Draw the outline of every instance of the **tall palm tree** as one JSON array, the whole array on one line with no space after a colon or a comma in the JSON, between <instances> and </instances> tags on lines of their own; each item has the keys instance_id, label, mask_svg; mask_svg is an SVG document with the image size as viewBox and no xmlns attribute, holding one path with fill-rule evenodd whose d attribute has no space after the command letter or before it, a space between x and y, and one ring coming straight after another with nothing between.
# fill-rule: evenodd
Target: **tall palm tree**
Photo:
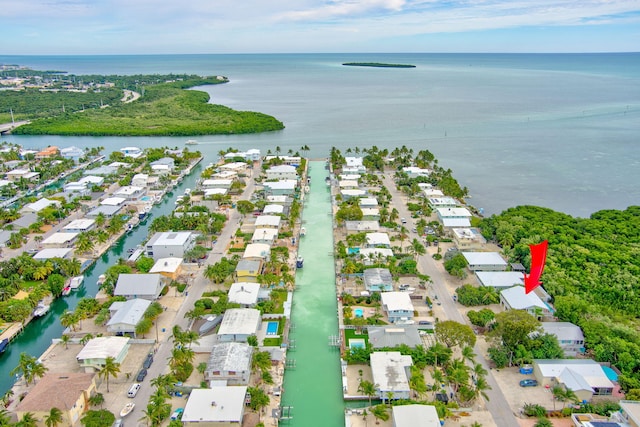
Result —
<instances>
[{"instance_id":1,"label":"tall palm tree","mask_svg":"<svg viewBox=\"0 0 640 427\"><path fill-rule=\"evenodd\" d=\"M37 424L38 420L33 413L29 412L26 412L18 422L15 426L24 427L37 427Z\"/></svg>"},{"instance_id":2,"label":"tall palm tree","mask_svg":"<svg viewBox=\"0 0 640 427\"><path fill-rule=\"evenodd\" d=\"M117 378L117 374L120 373L120 363L116 362L114 357L108 356L105 361L105 365L102 368L98 373L98 377L106 379L107 392L109 392L109 381L110 377Z\"/></svg>"},{"instance_id":3,"label":"tall palm tree","mask_svg":"<svg viewBox=\"0 0 640 427\"><path fill-rule=\"evenodd\" d=\"M369 398L369 406L371 406L372 402L372 397L376 395L377 394L376 385L369 381L365 380L361 381L358 387L358 392L360 392L365 395Z\"/></svg>"},{"instance_id":4,"label":"tall palm tree","mask_svg":"<svg viewBox=\"0 0 640 427\"><path fill-rule=\"evenodd\" d=\"M63 422L63 414L61 410L55 407L52 407L49 412L49 414L45 416L44 420L46 427L56 427Z\"/></svg>"},{"instance_id":5,"label":"tall palm tree","mask_svg":"<svg viewBox=\"0 0 640 427\"><path fill-rule=\"evenodd\" d=\"M376 420L376 424L380 424L379 420L386 421L388 420L390 416L385 405L377 405L373 407L372 406L371 411L372 415L374 416Z\"/></svg>"}]
</instances>

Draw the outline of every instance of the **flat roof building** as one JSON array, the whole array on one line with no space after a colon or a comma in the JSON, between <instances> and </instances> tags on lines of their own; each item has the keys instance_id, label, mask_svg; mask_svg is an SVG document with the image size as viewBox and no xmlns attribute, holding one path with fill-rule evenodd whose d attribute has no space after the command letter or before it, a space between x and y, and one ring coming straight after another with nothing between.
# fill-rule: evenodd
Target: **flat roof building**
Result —
<instances>
[{"instance_id":1,"label":"flat roof building","mask_svg":"<svg viewBox=\"0 0 640 427\"><path fill-rule=\"evenodd\" d=\"M228 386L224 387L216 387L205 389L193 389L189 395L181 420L182 424L186 427L193 426L202 426L206 427L215 426L231 426L235 425L240 426L243 421L247 391L247 386Z\"/></svg>"}]
</instances>

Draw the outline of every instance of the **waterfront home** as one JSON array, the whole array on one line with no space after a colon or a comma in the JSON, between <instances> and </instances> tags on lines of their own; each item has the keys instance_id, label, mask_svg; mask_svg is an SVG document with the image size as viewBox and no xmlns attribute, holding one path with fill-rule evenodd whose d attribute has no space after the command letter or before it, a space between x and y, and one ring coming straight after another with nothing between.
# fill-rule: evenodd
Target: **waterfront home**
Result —
<instances>
[{"instance_id":1,"label":"waterfront home","mask_svg":"<svg viewBox=\"0 0 640 427\"><path fill-rule=\"evenodd\" d=\"M358 255L365 265L371 265L379 261L385 260L389 257L393 257L393 250L386 248L360 248L358 251Z\"/></svg>"},{"instance_id":2,"label":"waterfront home","mask_svg":"<svg viewBox=\"0 0 640 427\"><path fill-rule=\"evenodd\" d=\"M147 243L145 249L147 256L152 257L155 261L161 258L176 257L182 257L195 246L196 234L190 231L181 231L177 232L171 231L166 232L156 232Z\"/></svg>"},{"instance_id":3,"label":"waterfront home","mask_svg":"<svg viewBox=\"0 0 640 427\"><path fill-rule=\"evenodd\" d=\"M347 201L353 198L363 198L368 194L366 190L362 189L342 189L344 190L340 190L340 194L343 200Z\"/></svg>"},{"instance_id":4,"label":"waterfront home","mask_svg":"<svg viewBox=\"0 0 640 427\"><path fill-rule=\"evenodd\" d=\"M559 344L563 351L565 356L574 357L585 352L584 336L580 327L569 322L541 322L542 332L553 335L557 338Z\"/></svg>"},{"instance_id":5,"label":"waterfront home","mask_svg":"<svg viewBox=\"0 0 640 427\"><path fill-rule=\"evenodd\" d=\"M398 400L410 398L409 373L412 362L411 356L403 355L399 352L374 352L370 354L370 359L372 374L372 381L376 386L376 395L378 399L385 400L394 399Z\"/></svg>"},{"instance_id":6,"label":"waterfront home","mask_svg":"<svg viewBox=\"0 0 640 427\"><path fill-rule=\"evenodd\" d=\"M266 180L298 180L298 175L296 167L289 165L276 165L278 166L273 166L266 170Z\"/></svg>"},{"instance_id":7,"label":"waterfront home","mask_svg":"<svg viewBox=\"0 0 640 427\"><path fill-rule=\"evenodd\" d=\"M96 393L95 373L59 372L48 372L41 378L18 404L15 409L16 416L20 419L28 412L37 420L37 427L45 427L44 419L50 414L51 408L57 408L61 411L62 419L59 426L81 426L80 419L89 408L89 398Z\"/></svg>"},{"instance_id":8,"label":"waterfront home","mask_svg":"<svg viewBox=\"0 0 640 427\"><path fill-rule=\"evenodd\" d=\"M39 221L39 217L38 217L37 213L25 213L27 214L22 214L19 218L13 221L9 224L12 230L16 231L23 228L29 228L33 224Z\"/></svg>"},{"instance_id":9,"label":"waterfront home","mask_svg":"<svg viewBox=\"0 0 640 427\"><path fill-rule=\"evenodd\" d=\"M358 166L355 166L351 167L347 166L342 168L342 170L341 170L343 174L354 174L361 175L365 173L367 168L362 165Z\"/></svg>"},{"instance_id":10,"label":"waterfront home","mask_svg":"<svg viewBox=\"0 0 640 427\"><path fill-rule=\"evenodd\" d=\"M79 182L84 184L88 187L98 186L102 186L104 183L104 178L99 176L90 175L82 177L79 181Z\"/></svg>"},{"instance_id":11,"label":"waterfront home","mask_svg":"<svg viewBox=\"0 0 640 427\"><path fill-rule=\"evenodd\" d=\"M121 207L124 206L125 202L127 201L127 197L109 197L107 198L106 198L100 202L100 205L105 206L117 206Z\"/></svg>"},{"instance_id":12,"label":"waterfront home","mask_svg":"<svg viewBox=\"0 0 640 427\"><path fill-rule=\"evenodd\" d=\"M35 156L35 154L39 151L37 150L21 148L19 150L19 156L21 160L25 160L26 159L30 156Z\"/></svg>"},{"instance_id":13,"label":"waterfront home","mask_svg":"<svg viewBox=\"0 0 640 427\"><path fill-rule=\"evenodd\" d=\"M437 215L440 220L456 218L461 219L469 219L472 215L468 209L463 207L437 207L436 210Z\"/></svg>"},{"instance_id":14,"label":"waterfront home","mask_svg":"<svg viewBox=\"0 0 640 427\"><path fill-rule=\"evenodd\" d=\"M42 247L47 248L61 248L70 247L76 239L79 234L78 232L57 232L44 239L41 243Z\"/></svg>"},{"instance_id":15,"label":"waterfront home","mask_svg":"<svg viewBox=\"0 0 640 427\"><path fill-rule=\"evenodd\" d=\"M144 187L131 185L132 186L124 186L119 188L113 195L115 197L119 197L124 198L128 201L137 201L141 198L146 194L146 190Z\"/></svg>"},{"instance_id":16,"label":"waterfront home","mask_svg":"<svg viewBox=\"0 0 640 427\"><path fill-rule=\"evenodd\" d=\"M244 308L253 308L257 303L259 298L260 284L247 282L237 282L232 284L228 292L228 302L238 304Z\"/></svg>"},{"instance_id":17,"label":"waterfront home","mask_svg":"<svg viewBox=\"0 0 640 427\"><path fill-rule=\"evenodd\" d=\"M157 273L172 280L176 280L181 273L182 272L183 258L177 257L168 257L166 258L160 258L156 261L154 265L149 271L149 273Z\"/></svg>"},{"instance_id":18,"label":"waterfront home","mask_svg":"<svg viewBox=\"0 0 640 427\"><path fill-rule=\"evenodd\" d=\"M120 149L120 152L125 156L123 157L128 157L136 159L140 157L144 154L143 150L138 147L125 147Z\"/></svg>"},{"instance_id":19,"label":"waterfront home","mask_svg":"<svg viewBox=\"0 0 640 427\"><path fill-rule=\"evenodd\" d=\"M255 149L250 149L245 152L246 156L245 156L247 160L255 161L259 161L261 157L261 149L257 149L253 148Z\"/></svg>"},{"instance_id":20,"label":"waterfront home","mask_svg":"<svg viewBox=\"0 0 640 427\"><path fill-rule=\"evenodd\" d=\"M59 151L58 147L54 146L50 146L41 150L35 154L35 159L38 160L44 160L42 159L53 157L58 155Z\"/></svg>"},{"instance_id":21,"label":"waterfront home","mask_svg":"<svg viewBox=\"0 0 640 427\"><path fill-rule=\"evenodd\" d=\"M292 200L288 196L284 195L272 195L266 197L266 201L270 204L276 204L286 206L291 204Z\"/></svg>"},{"instance_id":22,"label":"waterfront home","mask_svg":"<svg viewBox=\"0 0 640 427\"><path fill-rule=\"evenodd\" d=\"M108 176L116 174L118 170L118 168L113 166L105 165L106 166L102 166L92 169L87 169L82 172L85 176L89 175L100 176Z\"/></svg>"},{"instance_id":23,"label":"waterfront home","mask_svg":"<svg viewBox=\"0 0 640 427\"><path fill-rule=\"evenodd\" d=\"M91 189L88 188L86 184L78 181L70 182L64 184L63 190L66 198L80 197L87 196L91 194Z\"/></svg>"},{"instance_id":24,"label":"waterfront home","mask_svg":"<svg viewBox=\"0 0 640 427\"><path fill-rule=\"evenodd\" d=\"M338 185L341 190L344 189L344 190L349 189L357 189L359 188L359 184L357 180L342 180L338 182Z\"/></svg>"},{"instance_id":25,"label":"waterfront home","mask_svg":"<svg viewBox=\"0 0 640 427\"><path fill-rule=\"evenodd\" d=\"M84 150L80 148L75 146L70 146L72 147L67 147L60 149L60 156L64 158L73 160L75 163L79 163L79 160L85 156Z\"/></svg>"},{"instance_id":26,"label":"waterfront home","mask_svg":"<svg viewBox=\"0 0 640 427\"><path fill-rule=\"evenodd\" d=\"M233 179L207 179L202 181L201 186L204 189L220 188L229 190L233 182Z\"/></svg>"},{"instance_id":27,"label":"waterfront home","mask_svg":"<svg viewBox=\"0 0 640 427\"><path fill-rule=\"evenodd\" d=\"M283 205L277 204L267 204L263 209L262 213L265 215L283 215L285 209Z\"/></svg>"},{"instance_id":28,"label":"waterfront home","mask_svg":"<svg viewBox=\"0 0 640 427\"><path fill-rule=\"evenodd\" d=\"M389 269L383 268L370 268L363 271L363 279L366 290L370 292L379 291L393 291L393 281L392 276Z\"/></svg>"},{"instance_id":29,"label":"waterfront home","mask_svg":"<svg viewBox=\"0 0 640 427\"><path fill-rule=\"evenodd\" d=\"M126 300L140 298L152 301L156 300L160 295L163 288L168 282L159 274L127 274L123 273L119 275L114 291L114 296L121 296L126 298Z\"/></svg>"},{"instance_id":30,"label":"waterfront home","mask_svg":"<svg viewBox=\"0 0 640 427\"><path fill-rule=\"evenodd\" d=\"M168 173L172 172L175 168L175 160L171 157L165 157L158 160L151 162L150 166L153 171L157 173Z\"/></svg>"},{"instance_id":31,"label":"waterfront home","mask_svg":"<svg viewBox=\"0 0 640 427\"><path fill-rule=\"evenodd\" d=\"M23 213L38 213L49 207L59 208L61 206L61 202L57 200L50 200L46 198L41 198L35 202L27 204L18 212Z\"/></svg>"},{"instance_id":32,"label":"waterfront home","mask_svg":"<svg viewBox=\"0 0 640 427\"><path fill-rule=\"evenodd\" d=\"M377 232L381 229L378 221L368 220L361 220L359 221L344 221L344 227L347 233L350 234L364 232L368 231L373 232Z\"/></svg>"},{"instance_id":33,"label":"waterfront home","mask_svg":"<svg viewBox=\"0 0 640 427\"><path fill-rule=\"evenodd\" d=\"M361 176L357 174L339 174L338 178L339 178L340 181L359 181L361 178Z\"/></svg>"},{"instance_id":34,"label":"waterfront home","mask_svg":"<svg viewBox=\"0 0 640 427\"><path fill-rule=\"evenodd\" d=\"M134 187L144 187L148 186L149 175L148 174L138 173L133 176L131 181L131 185Z\"/></svg>"},{"instance_id":35,"label":"waterfront home","mask_svg":"<svg viewBox=\"0 0 640 427\"><path fill-rule=\"evenodd\" d=\"M538 296L535 292L525 293L525 288L522 286L514 286L514 287L502 290L500 293L500 303L505 310L523 310L537 318L551 314L551 310Z\"/></svg>"},{"instance_id":36,"label":"waterfront home","mask_svg":"<svg viewBox=\"0 0 640 427\"><path fill-rule=\"evenodd\" d=\"M114 358L116 363L122 363L128 353L130 345L130 337L121 337L111 336L109 337L96 337L88 341L76 357L77 361L84 370L89 373L99 371L106 363L106 359L110 357Z\"/></svg>"},{"instance_id":37,"label":"waterfront home","mask_svg":"<svg viewBox=\"0 0 640 427\"><path fill-rule=\"evenodd\" d=\"M282 218L276 215L260 215L255 220L255 228L269 228L279 230L281 224Z\"/></svg>"},{"instance_id":38,"label":"waterfront home","mask_svg":"<svg viewBox=\"0 0 640 427\"><path fill-rule=\"evenodd\" d=\"M393 427L439 427L442 425L435 406L431 405L413 404L409 405L392 406L392 417Z\"/></svg>"},{"instance_id":39,"label":"waterfront home","mask_svg":"<svg viewBox=\"0 0 640 427\"><path fill-rule=\"evenodd\" d=\"M456 208L459 204L456 199L448 196L441 197L429 197L428 200L429 206L434 210L441 209ZM445 210L442 214L446 217L454 217L451 212ZM455 211L452 212L455 213Z\"/></svg>"},{"instance_id":40,"label":"waterfront home","mask_svg":"<svg viewBox=\"0 0 640 427\"><path fill-rule=\"evenodd\" d=\"M113 217L119 214L123 207L123 205L102 205L102 204L89 211L85 216L92 218L97 217L101 215L108 219Z\"/></svg>"},{"instance_id":41,"label":"waterfront home","mask_svg":"<svg viewBox=\"0 0 640 427\"><path fill-rule=\"evenodd\" d=\"M368 326L368 341L374 350L382 348L392 348L403 345L413 348L423 344L416 325L386 325L382 326Z\"/></svg>"},{"instance_id":42,"label":"waterfront home","mask_svg":"<svg viewBox=\"0 0 640 427\"><path fill-rule=\"evenodd\" d=\"M270 255L270 247L268 244L260 243L252 243L247 245L244 252L242 257L243 259L266 260Z\"/></svg>"},{"instance_id":43,"label":"waterfront home","mask_svg":"<svg viewBox=\"0 0 640 427\"><path fill-rule=\"evenodd\" d=\"M251 239L251 243L259 243L266 244L272 247L278 237L278 230L271 228L256 228Z\"/></svg>"},{"instance_id":44,"label":"waterfront home","mask_svg":"<svg viewBox=\"0 0 640 427\"><path fill-rule=\"evenodd\" d=\"M376 208L361 208L361 210L363 215L362 219L364 220L379 221L380 217L380 210Z\"/></svg>"},{"instance_id":45,"label":"waterfront home","mask_svg":"<svg viewBox=\"0 0 640 427\"><path fill-rule=\"evenodd\" d=\"M235 309L227 309L225 312L217 334L218 342L247 342L247 338L252 335L256 335L261 325L261 315L259 310L251 308L237 308Z\"/></svg>"},{"instance_id":46,"label":"waterfront home","mask_svg":"<svg viewBox=\"0 0 640 427\"><path fill-rule=\"evenodd\" d=\"M364 166L363 165L363 157L359 157L347 156L349 157L345 157L345 164L347 168L360 167Z\"/></svg>"},{"instance_id":47,"label":"waterfront home","mask_svg":"<svg viewBox=\"0 0 640 427\"><path fill-rule=\"evenodd\" d=\"M460 252L464 257L468 265L469 270L474 271L504 271L507 267L507 263L498 252L466 252Z\"/></svg>"},{"instance_id":48,"label":"waterfront home","mask_svg":"<svg viewBox=\"0 0 640 427\"><path fill-rule=\"evenodd\" d=\"M182 415L181 422L184 427L213 427L240 426L243 420L245 408L245 403L247 392L247 386L220 386L216 387L199 389L193 389L190 393Z\"/></svg>"},{"instance_id":49,"label":"waterfront home","mask_svg":"<svg viewBox=\"0 0 640 427\"><path fill-rule=\"evenodd\" d=\"M366 233L366 247L371 248L376 248L374 247L383 248L391 248L391 242L389 237L387 233L377 232L375 233Z\"/></svg>"},{"instance_id":50,"label":"waterfront home","mask_svg":"<svg viewBox=\"0 0 640 427\"><path fill-rule=\"evenodd\" d=\"M239 282L251 282L253 283L257 282L257 277L261 274L263 261L262 259L257 260L247 259L241 259L238 263L235 269L234 274L234 278Z\"/></svg>"},{"instance_id":51,"label":"waterfront home","mask_svg":"<svg viewBox=\"0 0 640 427\"><path fill-rule=\"evenodd\" d=\"M246 153L244 152L227 152L229 153L225 153L223 157L225 161L231 161L235 159L240 159L245 160L246 158Z\"/></svg>"},{"instance_id":52,"label":"waterfront home","mask_svg":"<svg viewBox=\"0 0 640 427\"><path fill-rule=\"evenodd\" d=\"M283 180L279 181L269 182L264 182L263 185L266 196L277 195L283 195L288 196L292 195L295 191L297 186L297 180Z\"/></svg>"},{"instance_id":53,"label":"waterfront home","mask_svg":"<svg viewBox=\"0 0 640 427\"><path fill-rule=\"evenodd\" d=\"M268 162L267 163L276 158L279 159L279 162L285 165L287 165L297 167L300 165L301 161L301 157L297 156L286 156L278 155L276 156L266 156L265 158L265 162Z\"/></svg>"},{"instance_id":54,"label":"waterfront home","mask_svg":"<svg viewBox=\"0 0 640 427\"><path fill-rule=\"evenodd\" d=\"M247 169L248 165L244 162L235 162L231 163L226 163L222 165L218 166L220 170L234 171L239 174Z\"/></svg>"},{"instance_id":55,"label":"waterfront home","mask_svg":"<svg viewBox=\"0 0 640 427\"><path fill-rule=\"evenodd\" d=\"M444 193L439 189L430 186L422 189L423 196L428 199L433 198L440 198L444 197Z\"/></svg>"},{"instance_id":56,"label":"waterfront home","mask_svg":"<svg viewBox=\"0 0 640 427\"><path fill-rule=\"evenodd\" d=\"M389 292L381 292L381 304L383 310L387 316L390 323L402 323L410 321L413 317L414 313L414 308L410 298L410 294L407 292L400 292L393 291Z\"/></svg>"},{"instance_id":57,"label":"waterfront home","mask_svg":"<svg viewBox=\"0 0 640 427\"><path fill-rule=\"evenodd\" d=\"M6 179L12 182L17 182L23 179L29 182L36 182L39 178L40 174L36 172L32 172L31 170L27 169L15 169L6 173Z\"/></svg>"},{"instance_id":58,"label":"waterfront home","mask_svg":"<svg viewBox=\"0 0 640 427\"><path fill-rule=\"evenodd\" d=\"M251 365L254 348L248 344L235 342L226 342L213 345L211 353L208 360L206 369L204 373L205 380L210 382L211 387L218 386L222 381L227 385L245 385L249 383L251 372Z\"/></svg>"},{"instance_id":59,"label":"waterfront home","mask_svg":"<svg viewBox=\"0 0 640 427\"><path fill-rule=\"evenodd\" d=\"M378 206L378 199L374 197L363 197L357 202L360 204L360 208L377 208Z\"/></svg>"},{"instance_id":60,"label":"waterfront home","mask_svg":"<svg viewBox=\"0 0 640 427\"><path fill-rule=\"evenodd\" d=\"M482 250L486 243L486 239L482 235L479 229L475 228L452 228L451 232L453 236L453 241L456 246L459 250Z\"/></svg>"},{"instance_id":61,"label":"waterfront home","mask_svg":"<svg viewBox=\"0 0 640 427\"><path fill-rule=\"evenodd\" d=\"M228 170L225 170L212 174L211 176L212 179L224 179L233 180L237 178L238 178L238 173L235 171Z\"/></svg>"},{"instance_id":62,"label":"waterfront home","mask_svg":"<svg viewBox=\"0 0 640 427\"><path fill-rule=\"evenodd\" d=\"M521 272L507 271L476 271L475 274L480 285L486 287L491 287L498 291L506 288L510 288L516 285L524 285L524 277Z\"/></svg>"},{"instance_id":63,"label":"waterfront home","mask_svg":"<svg viewBox=\"0 0 640 427\"><path fill-rule=\"evenodd\" d=\"M111 318L106 324L108 332L119 335L130 334L136 339L136 327L143 318L146 311L152 302L145 299L140 298L123 301L119 301L113 302L109 308Z\"/></svg>"},{"instance_id":64,"label":"waterfront home","mask_svg":"<svg viewBox=\"0 0 640 427\"><path fill-rule=\"evenodd\" d=\"M226 195L229 191L228 189L224 188L208 188L204 190L204 197L211 197L217 195Z\"/></svg>"},{"instance_id":65,"label":"waterfront home","mask_svg":"<svg viewBox=\"0 0 640 427\"><path fill-rule=\"evenodd\" d=\"M39 260L46 260L55 258L70 259L74 249L68 248L47 248L41 250L34 255L32 259Z\"/></svg>"},{"instance_id":66,"label":"waterfront home","mask_svg":"<svg viewBox=\"0 0 640 427\"><path fill-rule=\"evenodd\" d=\"M413 179L421 177L426 177L427 179L430 175L432 171L429 169L425 169L413 166L408 166L410 167L403 167L401 171L407 174L408 178Z\"/></svg>"},{"instance_id":67,"label":"waterfront home","mask_svg":"<svg viewBox=\"0 0 640 427\"><path fill-rule=\"evenodd\" d=\"M91 219L78 219L74 220L67 225L63 227L63 231L71 233L79 233L86 232L92 230L95 226L95 220Z\"/></svg>"},{"instance_id":68,"label":"waterfront home","mask_svg":"<svg viewBox=\"0 0 640 427\"><path fill-rule=\"evenodd\" d=\"M533 373L540 385L547 387L552 387L556 385L561 385L575 393L579 401L590 401L593 396L608 396L612 395L614 385L608 378L601 365L590 359L533 359Z\"/></svg>"}]
</instances>

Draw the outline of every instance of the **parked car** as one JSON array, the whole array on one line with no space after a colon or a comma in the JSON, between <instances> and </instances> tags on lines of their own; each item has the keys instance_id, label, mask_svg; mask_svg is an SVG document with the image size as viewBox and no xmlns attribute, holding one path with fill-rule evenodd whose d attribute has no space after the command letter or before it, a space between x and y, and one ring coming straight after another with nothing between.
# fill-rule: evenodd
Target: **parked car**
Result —
<instances>
[{"instance_id":1,"label":"parked car","mask_svg":"<svg viewBox=\"0 0 640 427\"><path fill-rule=\"evenodd\" d=\"M138 382L142 382L146 376L147 374L147 369L144 369L144 368L140 370L136 378L137 383Z\"/></svg>"},{"instance_id":2,"label":"parked car","mask_svg":"<svg viewBox=\"0 0 640 427\"><path fill-rule=\"evenodd\" d=\"M178 420L181 418L184 411L184 409L182 408L177 408L171 415L170 419L173 420Z\"/></svg>"},{"instance_id":3,"label":"parked car","mask_svg":"<svg viewBox=\"0 0 640 427\"><path fill-rule=\"evenodd\" d=\"M149 353L151 354L148 354L143 363L143 368L148 369L149 369L153 362L153 354Z\"/></svg>"},{"instance_id":4,"label":"parked car","mask_svg":"<svg viewBox=\"0 0 640 427\"><path fill-rule=\"evenodd\" d=\"M522 387L533 387L538 385L538 384L537 380L533 379L524 379L519 382L519 385Z\"/></svg>"}]
</instances>

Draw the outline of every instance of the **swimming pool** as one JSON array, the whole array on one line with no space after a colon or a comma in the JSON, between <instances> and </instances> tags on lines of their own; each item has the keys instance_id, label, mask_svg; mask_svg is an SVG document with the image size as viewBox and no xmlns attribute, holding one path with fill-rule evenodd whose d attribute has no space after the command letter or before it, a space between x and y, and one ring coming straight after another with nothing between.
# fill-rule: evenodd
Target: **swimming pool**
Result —
<instances>
[{"instance_id":1,"label":"swimming pool","mask_svg":"<svg viewBox=\"0 0 640 427\"><path fill-rule=\"evenodd\" d=\"M356 317L363 317L363 309L361 308L357 308L353 310Z\"/></svg>"},{"instance_id":2,"label":"swimming pool","mask_svg":"<svg viewBox=\"0 0 640 427\"><path fill-rule=\"evenodd\" d=\"M275 321L271 321L267 323L266 334L268 336L278 335L277 334L278 330L279 322Z\"/></svg>"},{"instance_id":3,"label":"swimming pool","mask_svg":"<svg viewBox=\"0 0 640 427\"><path fill-rule=\"evenodd\" d=\"M349 348L350 350L357 349L362 349L366 348L366 344L364 339L357 338L351 338L353 339L349 339Z\"/></svg>"},{"instance_id":4,"label":"swimming pool","mask_svg":"<svg viewBox=\"0 0 640 427\"><path fill-rule=\"evenodd\" d=\"M143 201L147 202L153 200L151 196L144 196L139 199L142 201Z\"/></svg>"}]
</instances>

